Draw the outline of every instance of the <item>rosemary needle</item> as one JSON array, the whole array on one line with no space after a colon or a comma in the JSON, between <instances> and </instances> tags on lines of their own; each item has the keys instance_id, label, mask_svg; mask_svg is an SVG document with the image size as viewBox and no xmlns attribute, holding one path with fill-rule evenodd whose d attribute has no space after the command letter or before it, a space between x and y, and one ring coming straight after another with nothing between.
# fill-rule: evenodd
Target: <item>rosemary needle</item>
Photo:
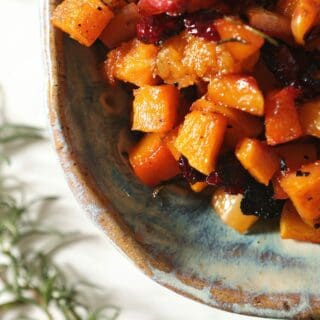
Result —
<instances>
[{"instance_id":1,"label":"rosemary needle","mask_svg":"<svg viewBox=\"0 0 320 320\"><path fill-rule=\"evenodd\" d=\"M80 235L76 233L66 233L48 227L42 224L41 219L37 220L37 216L33 205L39 202L54 201L56 197L47 197L22 204L19 198L19 183L13 179L14 183L10 185L0 166L0 318L9 312L21 310L18 320L31 320L28 315L23 313L24 307L30 306L43 312L43 317L49 320L57 319L55 315L59 314L62 319L71 320L115 320L119 314L119 309L111 305L106 305L94 310L83 301L81 293L78 287L68 283L63 272L53 261L53 257L56 251L67 245L73 240L78 240ZM24 146L25 142L38 140L43 138L42 130L31 126L3 123L0 127L0 164L4 165L4 161L9 162L9 157L5 151L7 146L18 142ZM51 247L39 249L39 242L44 239L49 240Z\"/></svg>"}]
</instances>

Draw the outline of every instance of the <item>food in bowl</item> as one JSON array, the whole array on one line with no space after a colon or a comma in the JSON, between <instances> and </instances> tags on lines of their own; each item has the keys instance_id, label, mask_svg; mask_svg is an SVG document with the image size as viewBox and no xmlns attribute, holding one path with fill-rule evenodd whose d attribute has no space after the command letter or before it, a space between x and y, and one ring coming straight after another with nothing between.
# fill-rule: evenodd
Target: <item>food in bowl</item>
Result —
<instances>
[{"instance_id":1,"label":"food in bowl","mask_svg":"<svg viewBox=\"0 0 320 320\"><path fill-rule=\"evenodd\" d=\"M105 63L105 75L111 86L121 81L133 94L131 129L142 136L129 152L128 161L137 178L147 186L154 188L177 177L182 178L193 192L211 194L214 210L228 226L241 233L246 233L257 220L280 217L281 238L320 243L320 54L320 0L250 0L242 1L156 0L125 1L119 0L64 0L55 10L52 19L53 24L85 46L91 46L98 38L109 50Z\"/></svg>"}]
</instances>

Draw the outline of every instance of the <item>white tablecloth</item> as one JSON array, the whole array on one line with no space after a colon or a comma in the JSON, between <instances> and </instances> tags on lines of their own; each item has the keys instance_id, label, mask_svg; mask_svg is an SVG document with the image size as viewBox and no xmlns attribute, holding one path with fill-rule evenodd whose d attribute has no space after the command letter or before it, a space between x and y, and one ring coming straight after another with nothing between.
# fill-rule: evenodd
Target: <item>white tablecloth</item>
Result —
<instances>
[{"instance_id":1,"label":"white tablecloth","mask_svg":"<svg viewBox=\"0 0 320 320\"><path fill-rule=\"evenodd\" d=\"M54 215L56 223L66 225L69 229L83 230L88 233L97 235L96 240L82 242L65 251L59 258L61 263L72 264L86 278L103 287L107 298L113 303L121 308L120 320L217 320L221 319L226 320L249 319L249 317L230 314L210 308L180 296L160 286L149 279L137 269L133 265L128 259L120 254L91 223L76 202L68 188L54 151L49 142L44 141L25 149L16 155L10 169L22 179L30 184L29 191L33 195L56 194L62 198L58 204L51 210L58 213ZM41 48L39 29L39 12L37 0L0 0L0 83L5 93L5 103L9 119L15 122L20 122L45 127L47 126L46 112L43 102L43 72L40 52Z\"/></svg>"}]
</instances>

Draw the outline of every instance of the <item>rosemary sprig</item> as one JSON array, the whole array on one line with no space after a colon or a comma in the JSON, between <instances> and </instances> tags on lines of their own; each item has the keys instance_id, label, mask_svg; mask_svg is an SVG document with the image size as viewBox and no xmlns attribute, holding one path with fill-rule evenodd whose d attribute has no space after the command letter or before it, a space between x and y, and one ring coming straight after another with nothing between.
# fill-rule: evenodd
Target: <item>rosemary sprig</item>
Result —
<instances>
[{"instance_id":1,"label":"rosemary sprig","mask_svg":"<svg viewBox=\"0 0 320 320\"><path fill-rule=\"evenodd\" d=\"M115 320L119 314L119 309L113 305L108 305L93 309L83 297L79 284L75 285L69 283L60 267L55 263L54 258L57 251L83 236L77 233L66 233L45 225L39 217L43 212L37 210L35 205L39 203L56 201L56 197L46 197L27 202L22 201L21 186L15 179L9 179L3 174L3 162L0 171L0 319L8 313L21 311L17 319L29 319L26 307L36 308L42 312L44 318L51 320L59 318L69 320ZM0 159L7 159L6 148L18 142L23 145L27 142L38 140L43 138L42 130L31 126L4 123L0 124ZM50 246L41 246L41 244L50 242Z\"/></svg>"}]
</instances>

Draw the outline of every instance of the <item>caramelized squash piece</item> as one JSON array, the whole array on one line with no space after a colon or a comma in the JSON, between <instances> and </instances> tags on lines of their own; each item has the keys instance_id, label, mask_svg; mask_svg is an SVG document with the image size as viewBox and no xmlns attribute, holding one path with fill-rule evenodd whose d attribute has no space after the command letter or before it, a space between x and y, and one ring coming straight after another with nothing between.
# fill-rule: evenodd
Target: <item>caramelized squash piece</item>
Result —
<instances>
[{"instance_id":1,"label":"caramelized squash piece","mask_svg":"<svg viewBox=\"0 0 320 320\"><path fill-rule=\"evenodd\" d=\"M206 112L214 112L219 113L225 116L228 120L228 124L223 144L222 153L229 150L234 149L239 141L246 137L257 137L261 133L263 129L263 125L262 121L258 118L251 115L247 113L227 106L220 105L212 101L210 101L204 98L202 98L195 101L191 106L191 110L200 110Z\"/></svg>"},{"instance_id":2,"label":"caramelized squash piece","mask_svg":"<svg viewBox=\"0 0 320 320\"><path fill-rule=\"evenodd\" d=\"M155 132L164 133L170 131L175 126L177 119L180 95L178 89L172 85L163 85L159 86L144 86L134 90L133 113L133 121L132 130L138 130L144 132Z\"/></svg>"},{"instance_id":3,"label":"caramelized squash piece","mask_svg":"<svg viewBox=\"0 0 320 320\"><path fill-rule=\"evenodd\" d=\"M299 111L301 126L302 124L303 131L305 134L314 136L318 138L320 138L320 99L317 99L306 103L299 107Z\"/></svg>"},{"instance_id":4,"label":"caramelized squash piece","mask_svg":"<svg viewBox=\"0 0 320 320\"><path fill-rule=\"evenodd\" d=\"M140 16L137 5L135 3L131 3L121 8L121 9L110 22L106 28L104 29L99 38L103 43L105 45L109 48L113 48L124 42L131 40L136 34L136 26Z\"/></svg>"},{"instance_id":5,"label":"caramelized squash piece","mask_svg":"<svg viewBox=\"0 0 320 320\"><path fill-rule=\"evenodd\" d=\"M279 38L285 41L293 42L291 31L291 19L285 16L278 13L266 10L262 8L251 8L247 11L247 15L249 20L249 24L253 27L260 30L269 35L273 37Z\"/></svg>"},{"instance_id":6,"label":"caramelized squash piece","mask_svg":"<svg viewBox=\"0 0 320 320\"><path fill-rule=\"evenodd\" d=\"M267 146L260 141L254 139L246 138L241 141L238 145L235 153L238 159L246 170L259 182L265 185L269 185L271 179L275 173L279 168L280 164L280 160L276 154Z\"/></svg>"},{"instance_id":7,"label":"caramelized squash piece","mask_svg":"<svg viewBox=\"0 0 320 320\"><path fill-rule=\"evenodd\" d=\"M269 94L267 97L265 107L265 121L266 137L268 145L275 145L291 141L301 137L303 133L299 119L298 111L295 105L295 100L299 92L296 88L292 87L287 87L283 89L274 93Z\"/></svg>"},{"instance_id":8,"label":"caramelized squash piece","mask_svg":"<svg viewBox=\"0 0 320 320\"><path fill-rule=\"evenodd\" d=\"M171 179L180 173L180 170L177 162L174 158L164 142L162 135L155 133L145 135L140 142L133 148L129 154L129 160L136 176L145 184L151 187L155 186L164 181Z\"/></svg>"},{"instance_id":9,"label":"caramelized squash piece","mask_svg":"<svg viewBox=\"0 0 320 320\"><path fill-rule=\"evenodd\" d=\"M298 0L292 15L291 28L295 39L298 44L304 45L305 42L304 39L306 35L312 28L314 26L319 23L320 15L320 0Z\"/></svg>"},{"instance_id":10,"label":"caramelized squash piece","mask_svg":"<svg viewBox=\"0 0 320 320\"><path fill-rule=\"evenodd\" d=\"M222 221L235 230L240 233L246 233L251 227L258 219L258 217L253 215L244 215L240 208L241 202L243 195L240 194L236 195L232 195L225 192L223 188L216 190L213 196L212 200L212 204L213 208L218 215Z\"/></svg>"},{"instance_id":11,"label":"caramelized squash piece","mask_svg":"<svg viewBox=\"0 0 320 320\"><path fill-rule=\"evenodd\" d=\"M241 71L241 65L235 60L227 49L225 45L221 45L217 46L215 42L210 41L184 32L176 36L172 37L163 43L157 57L157 65L156 72L166 83L171 84L177 83L179 88L183 88L200 82L203 80L209 81L209 79L218 73L225 74L239 72Z\"/></svg>"},{"instance_id":12,"label":"caramelized squash piece","mask_svg":"<svg viewBox=\"0 0 320 320\"><path fill-rule=\"evenodd\" d=\"M61 4L57 6L52 15L52 21L55 26L68 34L80 43L88 47L92 45L97 39L113 17L112 11L100 0L64 0Z\"/></svg>"},{"instance_id":13,"label":"caramelized squash piece","mask_svg":"<svg viewBox=\"0 0 320 320\"><path fill-rule=\"evenodd\" d=\"M213 22L222 40L237 39L243 41L243 43L237 42L232 42L226 43L226 46L236 60L241 61L251 56L255 53L261 48L264 43L264 39L258 34L251 30L249 26L245 25L240 22L231 20L224 19L220 19Z\"/></svg>"},{"instance_id":14,"label":"caramelized squash piece","mask_svg":"<svg viewBox=\"0 0 320 320\"><path fill-rule=\"evenodd\" d=\"M291 202L287 201L283 209L280 222L280 234L282 239L291 239L299 241L309 242L316 243L320 243L320 229L316 229L304 223L304 222L299 215Z\"/></svg>"},{"instance_id":15,"label":"caramelized squash piece","mask_svg":"<svg viewBox=\"0 0 320 320\"><path fill-rule=\"evenodd\" d=\"M304 221L306 223L312 227L316 227L320 226L320 161L316 161L316 162L302 166L299 170L290 173L281 179L280 183L285 192L287 193L295 206L299 214Z\"/></svg>"},{"instance_id":16,"label":"caramelized squash piece","mask_svg":"<svg viewBox=\"0 0 320 320\"><path fill-rule=\"evenodd\" d=\"M227 125L227 118L219 114L211 113L206 113L195 110L187 115L179 131L175 144L177 150L188 159L190 165L202 173L206 175L210 174L215 168L216 162L224 137Z\"/></svg>"},{"instance_id":17,"label":"caramelized squash piece","mask_svg":"<svg viewBox=\"0 0 320 320\"><path fill-rule=\"evenodd\" d=\"M106 71L108 79L111 84L114 84L116 79L132 83L138 86L151 85L157 85L157 80L154 73L156 58L158 51L157 45L149 44L145 44L136 39L132 40L132 41L125 43L113 50L109 52L106 64Z\"/></svg>"},{"instance_id":18,"label":"caramelized squash piece","mask_svg":"<svg viewBox=\"0 0 320 320\"><path fill-rule=\"evenodd\" d=\"M208 88L208 98L216 103L225 105L250 113L254 115L261 116L264 114L264 97L259 89L255 79L249 76L235 75L225 75L213 78L210 82Z\"/></svg>"},{"instance_id":19,"label":"caramelized squash piece","mask_svg":"<svg viewBox=\"0 0 320 320\"><path fill-rule=\"evenodd\" d=\"M176 149L175 144L176 139L178 135L179 129L179 127L177 127L175 128L169 132L168 132L164 138L164 141L168 148L171 152L173 156L177 161L180 159L181 155L181 153Z\"/></svg>"},{"instance_id":20,"label":"caramelized squash piece","mask_svg":"<svg viewBox=\"0 0 320 320\"><path fill-rule=\"evenodd\" d=\"M187 43L188 36L184 34L180 34L169 39L162 45L157 56L156 63L156 74L162 78L165 83L172 84L177 83L180 89L194 84L198 79L197 75L193 72L189 73L189 68L183 65L184 52L186 47Z\"/></svg>"},{"instance_id":21,"label":"caramelized squash piece","mask_svg":"<svg viewBox=\"0 0 320 320\"><path fill-rule=\"evenodd\" d=\"M233 127L237 127L242 131L245 136L250 137L256 137L262 132L263 128L263 122L258 118L240 110L230 107L215 103L204 98L202 98L195 101L191 106L191 110L199 110L207 112L214 112L219 113L223 115L228 118L228 123Z\"/></svg>"},{"instance_id":22,"label":"caramelized squash piece","mask_svg":"<svg viewBox=\"0 0 320 320\"><path fill-rule=\"evenodd\" d=\"M198 193L203 191L208 185L206 182L198 182L194 184L190 184L190 187L194 192Z\"/></svg>"},{"instance_id":23,"label":"caramelized squash piece","mask_svg":"<svg viewBox=\"0 0 320 320\"><path fill-rule=\"evenodd\" d=\"M281 188L280 182L283 176L289 172L298 170L301 166L310 163L317 161L317 148L315 144L309 143L293 143L285 145L278 146L273 149L283 161L286 167L286 172L278 172L273 179L274 193L275 193L274 197L277 199L287 199L288 197L285 191Z\"/></svg>"}]
</instances>

